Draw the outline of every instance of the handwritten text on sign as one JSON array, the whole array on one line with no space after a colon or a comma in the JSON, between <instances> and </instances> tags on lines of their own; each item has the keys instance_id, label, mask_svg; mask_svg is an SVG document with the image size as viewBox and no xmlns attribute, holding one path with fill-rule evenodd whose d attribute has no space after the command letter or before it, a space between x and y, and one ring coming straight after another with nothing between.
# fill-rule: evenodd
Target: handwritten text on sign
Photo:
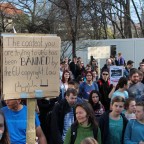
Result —
<instances>
[{"instance_id":1,"label":"handwritten text on sign","mask_svg":"<svg viewBox=\"0 0 144 144\"><path fill-rule=\"evenodd\" d=\"M60 43L60 39L57 37L46 37L42 36L44 37L4 37L3 42L4 40L3 49L3 92L6 93L34 92L34 90L38 89L50 91L55 92L59 90L59 87L57 86L59 82L59 75Z\"/></svg>"}]
</instances>

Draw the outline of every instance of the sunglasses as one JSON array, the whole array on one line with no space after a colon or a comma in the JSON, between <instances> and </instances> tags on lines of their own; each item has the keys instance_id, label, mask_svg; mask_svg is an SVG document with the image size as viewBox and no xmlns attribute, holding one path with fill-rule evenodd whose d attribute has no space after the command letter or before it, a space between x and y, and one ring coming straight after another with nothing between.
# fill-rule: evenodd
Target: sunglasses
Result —
<instances>
[{"instance_id":1,"label":"sunglasses","mask_svg":"<svg viewBox=\"0 0 144 144\"><path fill-rule=\"evenodd\" d=\"M107 76L109 74L104 73L101 75L106 75Z\"/></svg>"}]
</instances>

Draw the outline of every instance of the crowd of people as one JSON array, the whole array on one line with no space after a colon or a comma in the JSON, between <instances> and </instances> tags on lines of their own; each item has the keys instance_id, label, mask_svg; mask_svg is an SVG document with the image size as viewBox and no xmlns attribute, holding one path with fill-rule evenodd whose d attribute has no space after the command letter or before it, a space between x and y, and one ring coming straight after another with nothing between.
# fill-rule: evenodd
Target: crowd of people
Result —
<instances>
[{"instance_id":1,"label":"crowd of people","mask_svg":"<svg viewBox=\"0 0 144 144\"><path fill-rule=\"evenodd\" d=\"M139 68L133 68L133 61L131 60L125 61L120 52L116 61L111 57L106 60L106 64L101 69L99 78L97 59L92 58L89 64L85 66L82 58L74 56L72 62L66 57L60 64L60 81L59 85L60 89L60 94L55 98L49 99L47 98L37 99L37 109L35 115L35 121L36 135L38 139L36 143L43 144L144 144L144 76L143 78L144 70L144 59L140 63ZM26 144L27 109L25 101L18 99L13 99L11 100L6 100L1 102L0 121L0 144ZM123 66L124 70L123 78L122 76L116 85L110 84L110 67L111 65Z\"/></svg>"}]
</instances>

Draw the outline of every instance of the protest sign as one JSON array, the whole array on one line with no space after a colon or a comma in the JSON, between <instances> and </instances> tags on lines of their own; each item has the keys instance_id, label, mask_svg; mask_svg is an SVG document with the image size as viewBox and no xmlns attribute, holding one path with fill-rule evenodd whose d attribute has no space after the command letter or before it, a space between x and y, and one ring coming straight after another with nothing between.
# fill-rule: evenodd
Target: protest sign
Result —
<instances>
[{"instance_id":1,"label":"protest sign","mask_svg":"<svg viewBox=\"0 0 144 144\"><path fill-rule=\"evenodd\" d=\"M2 85L2 92L4 95L4 99L23 98L54 97L59 95L59 78L60 56L60 46L61 42L60 38L56 36L38 35L13 35L11 36L7 35L2 37L2 51L3 49L2 58L2 66L3 64L2 77L3 82Z\"/></svg>"},{"instance_id":2,"label":"protest sign","mask_svg":"<svg viewBox=\"0 0 144 144\"><path fill-rule=\"evenodd\" d=\"M123 77L123 71L124 67L122 66L110 66L110 83L114 85L116 85L121 77Z\"/></svg>"}]
</instances>

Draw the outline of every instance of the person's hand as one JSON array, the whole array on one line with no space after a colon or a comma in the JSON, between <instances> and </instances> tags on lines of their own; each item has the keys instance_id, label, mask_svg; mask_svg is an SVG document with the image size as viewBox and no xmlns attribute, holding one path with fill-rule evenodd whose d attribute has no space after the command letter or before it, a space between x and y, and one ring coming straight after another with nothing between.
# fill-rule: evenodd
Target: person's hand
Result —
<instances>
[{"instance_id":1,"label":"person's hand","mask_svg":"<svg viewBox=\"0 0 144 144\"><path fill-rule=\"evenodd\" d=\"M139 144L144 144L144 142L142 141L140 141Z\"/></svg>"},{"instance_id":2,"label":"person's hand","mask_svg":"<svg viewBox=\"0 0 144 144\"><path fill-rule=\"evenodd\" d=\"M113 89L115 89L117 85L117 83L114 83L113 85Z\"/></svg>"}]
</instances>

